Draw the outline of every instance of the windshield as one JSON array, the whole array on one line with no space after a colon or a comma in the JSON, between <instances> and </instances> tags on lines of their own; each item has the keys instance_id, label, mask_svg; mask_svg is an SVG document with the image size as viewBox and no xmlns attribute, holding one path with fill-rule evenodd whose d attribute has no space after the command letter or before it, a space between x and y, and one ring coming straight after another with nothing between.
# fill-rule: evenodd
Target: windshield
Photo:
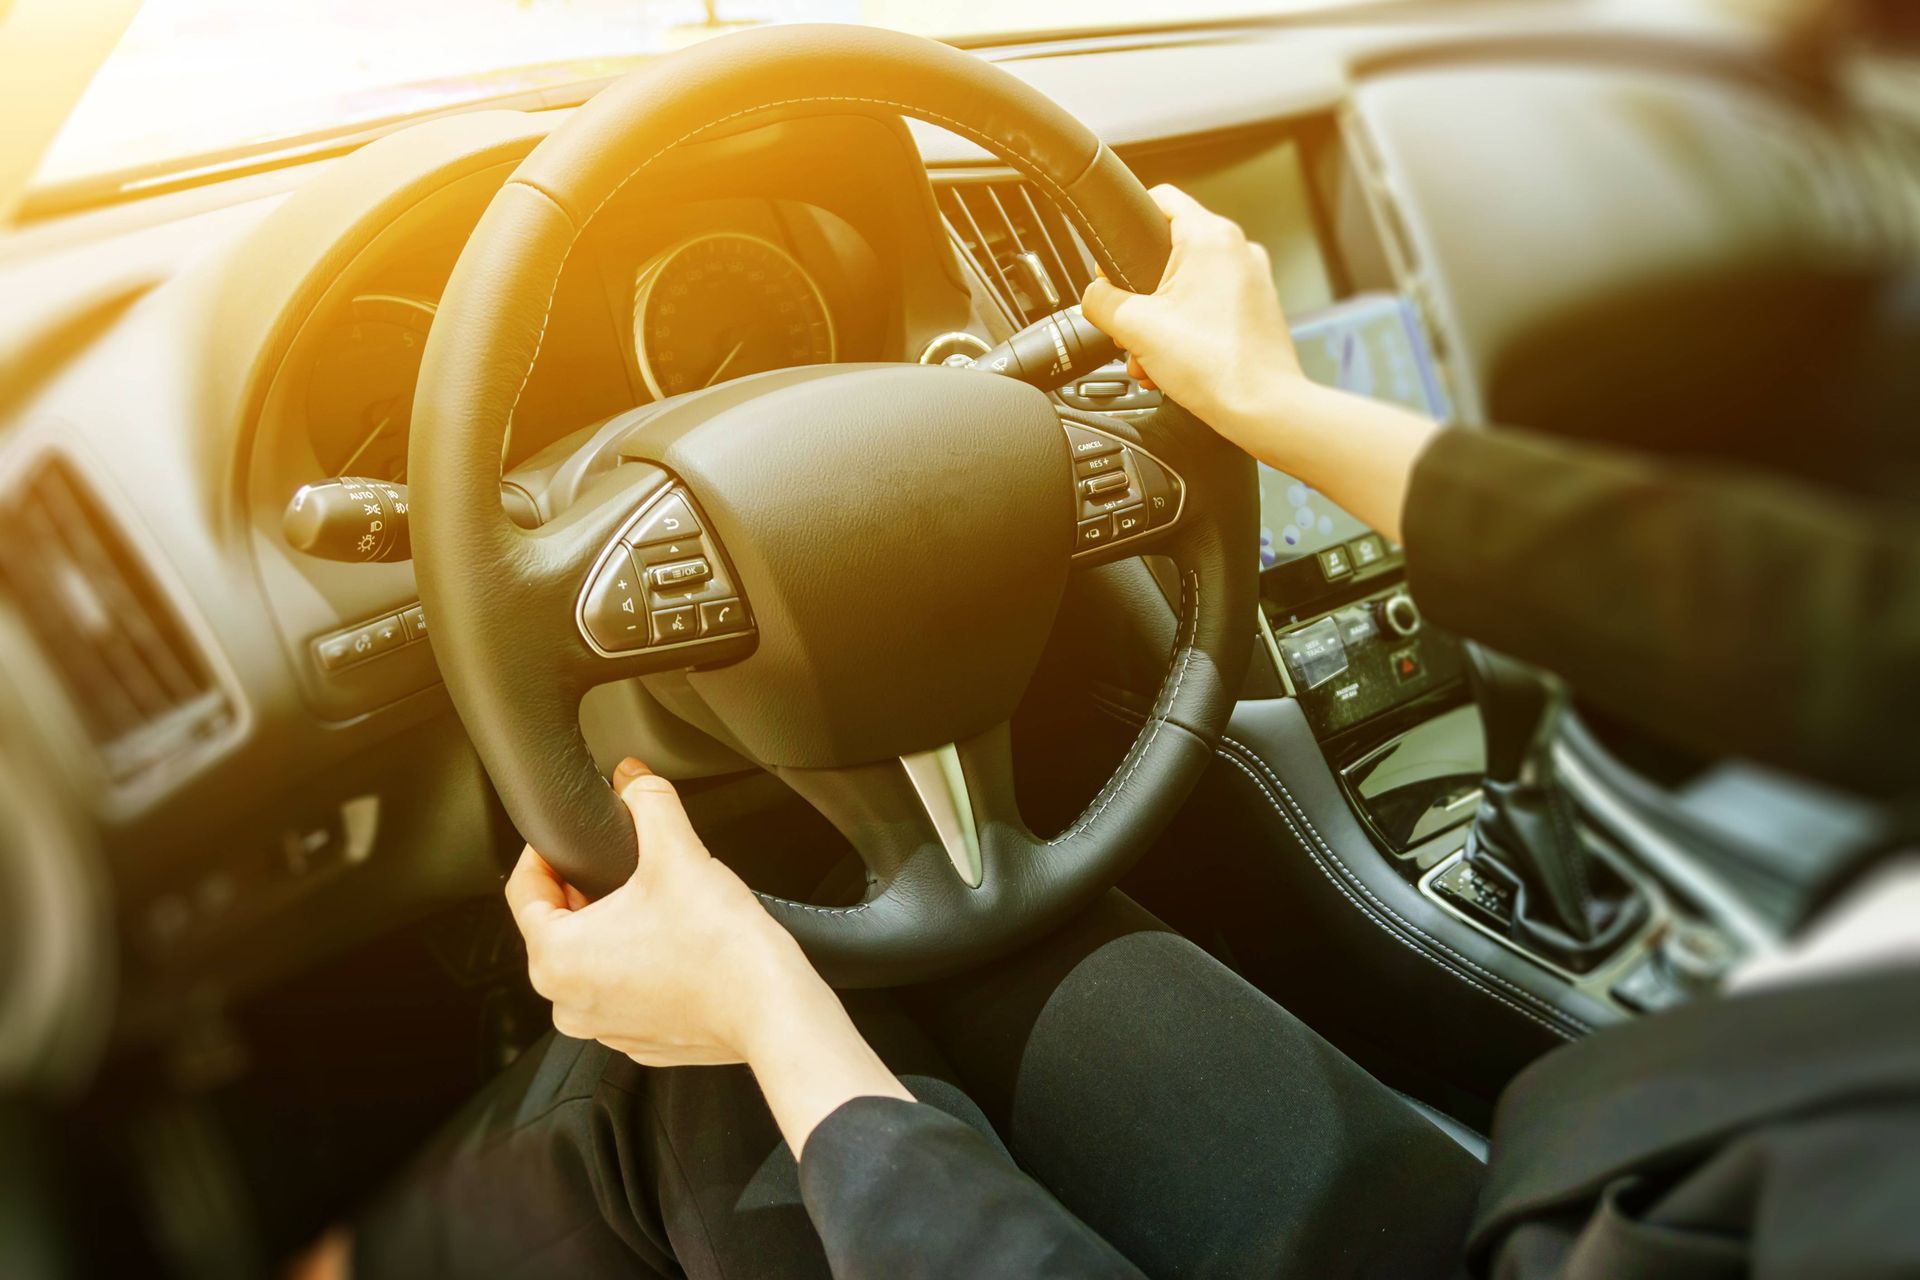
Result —
<instances>
[{"instance_id":1,"label":"windshield","mask_svg":"<svg viewBox=\"0 0 1920 1280\"><path fill-rule=\"evenodd\" d=\"M1194 21L1311 8L1326 0L710 0L335 0L147 0L97 73L41 163L34 185L42 188L104 174L371 122L507 93L615 74L636 59L753 25L800 21L861 22L931 35L956 36Z\"/></svg>"}]
</instances>

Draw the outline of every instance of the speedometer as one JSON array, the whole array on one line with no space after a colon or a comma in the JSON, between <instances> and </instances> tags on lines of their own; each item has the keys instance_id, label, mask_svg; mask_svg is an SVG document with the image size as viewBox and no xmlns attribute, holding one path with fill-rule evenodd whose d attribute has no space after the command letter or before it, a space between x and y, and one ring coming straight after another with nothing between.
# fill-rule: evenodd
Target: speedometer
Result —
<instances>
[{"instance_id":1,"label":"speedometer","mask_svg":"<svg viewBox=\"0 0 1920 1280\"><path fill-rule=\"evenodd\" d=\"M835 331L820 288L790 253L768 240L742 233L716 232L688 239L643 266L637 274L633 310L634 341L638 366L651 393L660 399L752 373L800 365L832 362L835 357Z\"/></svg>"}]
</instances>

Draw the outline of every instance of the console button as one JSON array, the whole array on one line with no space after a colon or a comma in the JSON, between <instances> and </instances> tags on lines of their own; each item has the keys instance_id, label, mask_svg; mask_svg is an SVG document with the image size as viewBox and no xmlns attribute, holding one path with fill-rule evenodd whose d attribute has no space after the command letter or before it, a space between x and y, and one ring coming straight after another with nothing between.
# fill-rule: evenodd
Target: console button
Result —
<instances>
[{"instance_id":1,"label":"console button","mask_svg":"<svg viewBox=\"0 0 1920 1280\"><path fill-rule=\"evenodd\" d=\"M1337 546L1321 551L1318 557L1324 577L1330 580L1348 575L1353 571L1345 546Z\"/></svg>"},{"instance_id":2,"label":"console button","mask_svg":"<svg viewBox=\"0 0 1920 1280\"><path fill-rule=\"evenodd\" d=\"M664 591L693 586L712 577L713 573L709 561L702 556L690 559L650 566L647 571L650 584L656 589Z\"/></svg>"},{"instance_id":3,"label":"console button","mask_svg":"<svg viewBox=\"0 0 1920 1280\"><path fill-rule=\"evenodd\" d=\"M1114 535L1116 539L1122 539L1145 532L1149 526L1145 507L1137 505L1115 513L1112 517Z\"/></svg>"},{"instance_id":4,"label":"console button","mask_svg":"<svg viewBox=\"0 0 1920 1280\"><path fill-rule=\"evenodd\" d=\"M1069 439L1071 453L1076 460L1120 451L1121 446L1119 442L1096 432L1070 424L1063 424Z\"/></svg>"},{"instance_id":5,"label":"console button","mask_svg":"<svg viewBox=\"0 0 1920 1280\"><path fill-rule=\"evenodd\" d=\"M698 537L701 529L684 497L678 492L673 492L653 505L625 539L632 547L648 543Z\"/></svg>"},{"instance_id":6,"label":"console button","mask_svg":"<svg viewBox=\"0 0 1920 1280\"><path fill-rule=\"evenodd\" d=\"M1348 668L1348 658L1335 620L1328 618L1278 638L1277 644L1301 688L1311 689L1344 673Z\"/></svg>"},{"instance_id":7,"label":"console button","mask_svg":"<svg viewBox=\"0 0 1920 1280\"><path fill-rule=\"evenodd\" d=\"M1397 680L1404 684L1419 678L1424 672L1418 649L1414 647L1408 647L1393 652L1389 656L1389 664Z\"/></svg>"},{"instance_id":8,"label":"console button","mask_svg":"<svg viewBox=\"0 0 1920 1280\"><path fill-rule=\"evenodd\" d=\"M695 606L686 605L672 608L656 610L651 613L653 640L654 644L668 644L695 638L699 632Z\"/></svg>"},{"instance_id":9,"label":"console button","mask_svg":"<svg viewBox=\"0 0 1920 1280\"><path fill-rule=\"evenodd\" d=\"M642 579L626 548L622 546L616 548L590 586L582 612L585 625L590 636L602 648L611 652L642 648L648 641Z\"/></svg>"},{"instance_id":10,"label":"console button","mask_svg":"<svg viewBox=\"0 0 1920 1280\"><path fill-rule=\"evenodd\" d=\"M1385 558L1385 549L1383 541L1379 535L1371 534L1355 540L1348 545L1349 554L1353 565L1356 569L1365 569Z\"/></svg>"},{"instance_id":11,"label":"console button","mask_svg":"<svg viewBox=\"0 0 1920 1280\"><path fill-rule=\"evenodd\" d=\"M1344 644L1350 648L1362 644L1376 636L1378 632L1372 613L1366 606L1360 605L1344 609L1333 616L1339 627Z\"/></svg>"},{"instance_id":12,"label":"console button","mask_svg":"<svg viewBox=\"0 0 1920 1280\"><path fill-rule=\"evenodd\" d=\"M1112 517L1103 515L1092 519L1082 520L1078 526L1078 547L1082 550L1106 544L1112 538Z\"/></svg>"},{"instance_id":13,"label":"console button","mask_svg":"<svg viewBox=\"0 0 1920 1280\"><path fill-rule=\"evenodd\" d=\"M357 631L351 630L324 637L315 643L315 651L318 662L324 671L337 671L349 667L371 654L359 652L356 648Z\"/></svg>"},{"instance_id":14,"label":"console button","mask_svg":"<svg viewBox=\"0 0 1920 1280\"><path fill-rule=\"evenodd\" d=\"M704 636L724 635L745 630L748 624L744 606L735 599L702 602L698 607L699 635Z\"/></svg>"}]
</instances>

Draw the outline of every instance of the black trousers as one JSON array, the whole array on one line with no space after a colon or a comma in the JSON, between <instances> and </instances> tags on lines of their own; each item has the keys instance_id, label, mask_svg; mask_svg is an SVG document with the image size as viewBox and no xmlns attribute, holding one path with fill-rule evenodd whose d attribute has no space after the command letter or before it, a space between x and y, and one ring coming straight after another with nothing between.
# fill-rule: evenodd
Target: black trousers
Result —
<instances>
[{"instance_id":1,"label":"black trousers","mask_svg":"<svg viewBox=\"0 0 1920 1280\"><path fill-rule=\"evenodd\" d=\"M1065 1205L1152 1276L1454 1276L1483 1167L1462 1146L1273 1002L1116 893L1036 947L959 979L896 993L851 993L848 1004L862 1030L917 1097L981 1128ZM803 1277L829 1274L800 1196L796 1166L745 1068L645 1069L598 1045L550 1035L477 1099L356 1225L356 1277L654 1276ZM927 1206L929 1263L942 1256L938 1206Z\"/></svg>"}]
</instances>

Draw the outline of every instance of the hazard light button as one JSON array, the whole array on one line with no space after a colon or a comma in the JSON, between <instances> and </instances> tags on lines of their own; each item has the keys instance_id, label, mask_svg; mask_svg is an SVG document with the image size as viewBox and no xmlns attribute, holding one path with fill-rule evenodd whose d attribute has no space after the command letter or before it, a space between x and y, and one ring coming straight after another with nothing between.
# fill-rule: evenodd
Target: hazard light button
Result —
<instances>
[{"instance_id":1,"label":"hazard light button","mask_svg":"<svg viewBox=\"0 0 1920 1280\"><path fill-rule=\"evenodd\" d=\"M582 620L592 639L605 651L619 652L644 648L649 642L648 620L644 580L626 546L618 545L589 587L582 610Z\"/></svg>"}]
</instances>

